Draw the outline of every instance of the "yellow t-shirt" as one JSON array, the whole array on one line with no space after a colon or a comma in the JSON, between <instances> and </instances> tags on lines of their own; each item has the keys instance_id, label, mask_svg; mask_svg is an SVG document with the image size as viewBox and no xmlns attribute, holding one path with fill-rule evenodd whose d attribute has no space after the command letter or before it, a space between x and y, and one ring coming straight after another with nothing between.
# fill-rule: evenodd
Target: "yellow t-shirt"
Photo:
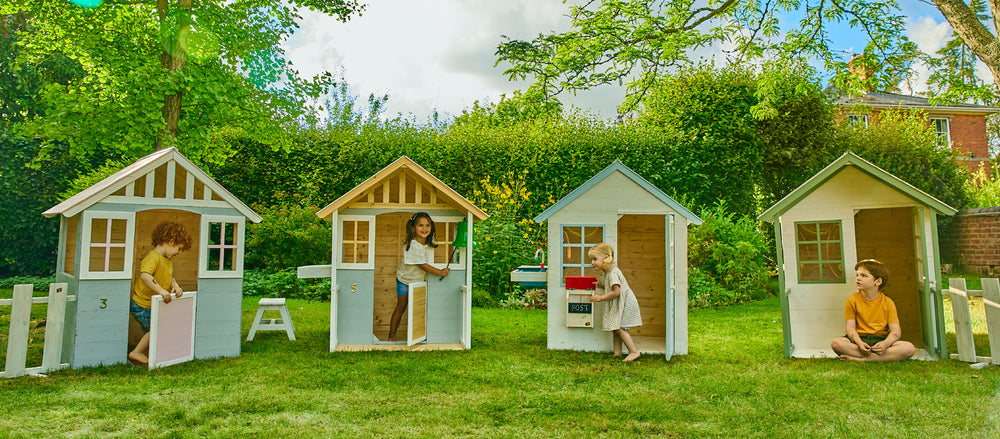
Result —
<instances>
[{"instance_id":1,"label":"yellow t-shirt","mask_svg":"<svg viewBox=\"0 0 1000 439\"><path fill-rule=\"evenodd\" d=\"M143 259L140 266L140 273L145 272L151 274L158 285L169 291L171 286L173 269L172 262L154 249L149 252ZM144 308L151 308L151 296L156 293L152 290L139 278L136 278L133 288L131 298L138 305Z\"/></svg>"},{"instance_id":2,"label":"yellow t-shirt","mask_svg":"<svg viewBox=\"0 0 1000 439\"><path fill-rule=\"evenodd\" d=\"M860 291L859 291L849 297L845 303L845 320L855 320L858 333L883 337L889 334L888 324L898 324L899 320L896 307L892 299L880 292L877 298L873 300L866 300Z\"/></svg>"}]
</instances>

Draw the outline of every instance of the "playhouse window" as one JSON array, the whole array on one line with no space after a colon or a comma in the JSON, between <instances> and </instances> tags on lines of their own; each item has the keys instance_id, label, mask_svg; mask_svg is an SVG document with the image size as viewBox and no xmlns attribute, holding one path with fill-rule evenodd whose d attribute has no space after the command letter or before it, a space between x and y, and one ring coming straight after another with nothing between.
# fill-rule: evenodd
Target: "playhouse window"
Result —
<instances>
[{"instance_id":1,"label":"playhouse window","mask_svg":"<svg viewBox=\"0 0 1000 439\"><path fill-rule=\"evenodd\" d=\"M562 280L567 276L580 276L587 275L587 270L592 270L587 253L593 246L604 241L604 226L564 225L562 228L561 257Z\"/></svg>"},{"instance_id":2,"label":"playhouse window","mask_svg":"<svg viewBox=\"0 0 1000 439\"><path fill-rule=\"evenodd\" d=\"M127 278L131 276L132 237L134 232L134 216L130 213L108 212L85 212L84 215L82 264L81 279L96 278L110 279Z\"/></svg>"},{"instance_id":3,"label":"playhouse window","mask_svg":"<svg viewBox=\"0 0 1000 439\"><path fill-rule=\"evenodd\" d=\"M371 241L369 230L370 221L365 220L363 221L344 221L342 227L342 262L352 264L367 264L369 261L369 246Z\"/></svg>"},{"instance_id":4,"label":"playhouse window","mask_svg":"<svg viewBox=\"0 0 1000 439\"><path fill-rule=\"evenodd\" d=\"M817 222L795 223L798 269L799 283L840 283L845 281L843 258L843 244L840 220L831 222Z\"/></svg>"},{"instance_id":5,"label":"playhouse window","mask_svg":"<svg viewBox=\"0 0 1000 439\"><path fill-rule=\"evenodd\" d=\"M236 259L236 255L238 247L237 242L238 223L230 222L209 222L209 232L208 240L206 245L208 254L206 271L214 271L221 272L237 270Z\"/></svg>"},{"instance_id":6,"label":"playhouse window","mask_svg":"<svg viewBox=\"0 0 1000 439\"><path fill-rule=\"evenodd\" d=\"M334 246L340 250L336 258L336 264L339 268L362 269L374 269L375 249L375 216L343 216L338 219L337 235L336 239L339 243Z\"/></svg>"},{"instance_id":7,"label":"playhouse window","mask_svg":"<svg viewBox=\"0 0 1000 439\"><path fill-rule=\"evenodd\" d=\"M436 235L435 242L439 245L434 251L434 260L435 264L447 264L454 248L452 245L457 235L457 223L453 222L436 222ZM462 267L462 251L457 251L453 257L451 268Z\"/></svg>"},{"instance_id":8,"label":"playhouse window","mask_svg":"<svg viewBox=\"0 0 1000 439\"><path fill-rule=\"evenodd\" d=\"M239 217L202 215L200 226L200 239L196 245L199 253L199 277L216 278L230 278L242 276L242 264L245 227L245 218Z\"/></svg>"}]
</instances>

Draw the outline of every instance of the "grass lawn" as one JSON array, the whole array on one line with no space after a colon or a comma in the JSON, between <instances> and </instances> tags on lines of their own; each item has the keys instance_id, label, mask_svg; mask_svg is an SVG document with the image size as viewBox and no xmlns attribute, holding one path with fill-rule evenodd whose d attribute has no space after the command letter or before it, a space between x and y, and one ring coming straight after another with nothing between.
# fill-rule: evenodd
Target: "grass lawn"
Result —
<instances>
[{"instance_id":1,"label":"grass lawn","mask_svg":"<svg viewBox=\"0 0 1000 439\"><path fill-rule=\"evenodd\" d=\"M785 360L778 298L721 309L699 309L690 311L690 354L669 360L649 355L632 364L622 363L608 354L546 350L546 311L473 310L473 350L456 352L390 352L328 353L328 304L289 300L298 340L290 343L282 332L259 332L254 342L243 342L239 358L199 360L155 371L125 365L54 372L47 378L27 377L0 381L0 397L7 415L0 417L0 437L541 437L816 437L981 438L1000 437L1000 366L977 371L958 361L863 364L824 360ZM256 297L244 300L244 337L256 308Z\"/></svg>"}]
</instances>

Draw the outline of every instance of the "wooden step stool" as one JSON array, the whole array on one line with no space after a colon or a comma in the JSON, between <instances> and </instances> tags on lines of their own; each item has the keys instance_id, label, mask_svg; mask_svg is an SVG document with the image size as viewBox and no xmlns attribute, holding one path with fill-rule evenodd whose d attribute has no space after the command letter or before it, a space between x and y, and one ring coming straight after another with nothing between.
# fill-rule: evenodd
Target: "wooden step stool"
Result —
<instances>
[{"instance_id":1,"label":"wooden step stool","mask_svg":"<svg viewBox=\"0 0 1000 439\"><path fill-rule=\"evenodd\" d=\"M293 324L288 311L284 298L261 298L258 303L258 309L252 325L246 340L253 341L256 331L277 330L284 330L287 334L289 340L295 341ZM277 311L281 314L281 319L267 319L263 318L263 313L268 310Z\"/></svg>"}]
</instances>

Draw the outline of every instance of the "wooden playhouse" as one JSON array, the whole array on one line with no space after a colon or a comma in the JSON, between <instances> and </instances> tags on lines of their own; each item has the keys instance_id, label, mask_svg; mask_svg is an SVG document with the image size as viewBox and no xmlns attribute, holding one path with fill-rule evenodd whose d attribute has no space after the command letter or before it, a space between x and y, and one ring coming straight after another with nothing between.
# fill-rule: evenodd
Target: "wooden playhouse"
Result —
<instances>
[{"instance_id":1,"label":"wooden playhouse","mask_svg":"<svg viewBox=\"0 0 1000 439\"><path fill-rule=\"evenodd\" d=\"M330 351L387 350L458 350L471 348L471 309L472 261L470 248L452 246L460 226L466 228L467 242L472 242L474 221L485 219L487 215L452 189L404 155L319 211L317 215L332 222L332 265L299 267L300 278L331 278ZM425 286L411 284L410 303L399 327L408 337L398 342L388 342L389 321L396 302L395 283L396 268L401 261L407 221L415 212L429 213L435 223L437 246L433 264L442 269L447 265L451 270L447 278L429 274ZM450 266L448 260L454 249L455 254Z\"/></svg>"},{"instance_id":2,"label":"wooden playhouse","mask_svg":"<svg viewBox=\"0 0 1000 439\"><path fill-rule=\"evenodd\" d=\"M198 291L194 337L194 357L199 358L236 356L240 354L243 259L245 221L261 222L261 217L216 182L173 147L148 155L43 213L47 217L60 216L60 233L55 282L65 282L77 299L67 304L62 361L74 368L125 363L130 322L129 305L131 284L137 279L140 260L152 247L150 239L153 228L164 220L183 223L192 238L192 248L174 257L174 277L184 291Z\"/></svg>"},{"instance_id":3,"label":"wooden playhouse","mask_svg":"<svg viewBox=\"0 0 1000 439\"><path fill-rule=\"evenodd\" d=\"M937 215L954 215L956 210L849 151L801 185L758 217L774 224L786 358L836 357L830 345L835 337L844 335L844 304L847 297L856 292L854 267L858 260L873 258L886 263L890 274L884 293L896 303L902 331L902 339L912 342L918 349L914 358L930 359L945 358L947 353L940 287Z\"/></svg>"},{"instance_id":4,"label":"wooden playhouse","mask_svg":"<svg viewBox=\"0 0 1000 439\"><path fill-rule=\"evenodd\" d=\"M592 351L612 351L612 334L601 330L602 306L586 306L585 297L573 298L563 280L568 276L598 276L597 270L591 267L587 253L596 243L607 242L615 249L617 263L624 273L639 302L644 325L632 329L633 338L641 352L665 354L666 358L688 353L687 306L687 230L689 224L701 224L701 219L618 160L610 165L536 217L535 222L548 222L549 268L545 277L548 291L547 348Z\"/></svg>"}]
</instances>

